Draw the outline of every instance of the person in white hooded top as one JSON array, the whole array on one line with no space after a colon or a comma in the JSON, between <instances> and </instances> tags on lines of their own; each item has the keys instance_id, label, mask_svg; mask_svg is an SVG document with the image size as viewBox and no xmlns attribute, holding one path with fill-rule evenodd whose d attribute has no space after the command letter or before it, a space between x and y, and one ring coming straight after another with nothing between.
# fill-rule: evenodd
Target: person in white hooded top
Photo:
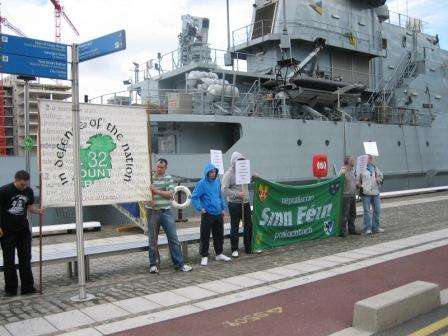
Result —
<instances>
[{"instance_id":1,"label":"person in white hooded top","mask_svg":"<svg viewBox=\"0 0 448 336\"><path fill-rule=\"evenodd\" d=\"M365 234L379 233L384 232L384 229L380 227L380 214L381 210L380 187L383 182L383 175L379 168L375 166L373 156L368 154L368 162L366 170L359 175L359 183L361 184L363 208L364 214L363 213L364 230L363 228Z\"/></svg>"},{"instance_id":2,"label":"person in white hooded top","mask_svg":"<svg viewBox=\"0 0 448 336\"><path fill-rule=\"evenodd\" d=\"M231 228L230 237L232 253L232 257L238 257L239 255L238 249L239 241L239 223L242 218L242 206L244 206L244 230L243 239L245 251L247 254L251 253L252 226L251 213L251 208L249 202L249 197L247 187L248 186L236 185L235 168L237 160L244 160L246 159L241 153L235 152L231 154L231 164L229 169L224 173L222 184L222 190L227 199L229 212L231 219Z\"/></svg>"}]
</instances>

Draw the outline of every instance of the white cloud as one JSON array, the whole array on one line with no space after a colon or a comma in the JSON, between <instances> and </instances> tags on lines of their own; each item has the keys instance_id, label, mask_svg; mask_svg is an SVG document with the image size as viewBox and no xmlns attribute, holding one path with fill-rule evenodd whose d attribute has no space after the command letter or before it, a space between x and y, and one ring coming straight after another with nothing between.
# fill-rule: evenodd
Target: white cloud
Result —
<instances>
[{"instance_id":1,"label":"white cloud","mask_svg":"<svg viewBox=\"0 0 448 336\"><path fill-rule=\"evenodd\" d=\"M177 37L181 29L181 16L185 14L208 17L210 21L210 42L214 48L225 49L227 44L226 39L226 13L225 0L167 0L163 1L149 0L132 0L128 1L114 0L61 0L67 14L80 32L78 39L66 23L62 21L62 43L81 42L122 29L126 29L127 43L127 50L80 64L80 95L87 94L91 97L110 92L125 90L122 80L132 77L132 61L143 63L151 58L155 58L158 52L164 53L177 49ZM36 0L11 0L2 4L2 13L30 37L54 41L54 11L50 1ZM231 6L231 28L235 29L250 23L252 8L252 0L230 0Z\"/></svg>"},{"instance_id":2,"label":"white cloud","mask_svg":"<svg viewBox=\"0 0 448 336\"><path fill-rule=\"evenodd\" d=\"M445 36L445 32L448 28L448 24L446 19L448 16L448 8L446 5L446 1L434 0L393 0L387 2L390 10L409 15L407 16L418 18L424 21L425 32L432 34L438 33L441 39L441 46L445 48L448 47L448 36Z\"/></svg>"}]
</instances>

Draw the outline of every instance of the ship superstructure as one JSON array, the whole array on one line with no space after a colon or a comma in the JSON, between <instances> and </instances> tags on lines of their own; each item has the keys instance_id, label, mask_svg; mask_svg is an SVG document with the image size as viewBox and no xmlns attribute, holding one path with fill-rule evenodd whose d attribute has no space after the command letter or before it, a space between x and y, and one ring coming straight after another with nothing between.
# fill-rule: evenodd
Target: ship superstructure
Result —
<instances>
[{"instance_id":1,"label":"ship superstructure","mask_svg":"<svg viewBox=\"0 0 448 336\"><path fill-rule=\"evenodd\" d=\"M390 12L383 1L365 0L356 1L336 0L319 1L307 0L292 1L256 0L253 6L252 23L231 33L231 50L215 50L208 45L209 20L187 15L182 17L182 31L179 37L179 49L146 62L128 90L137 94L139 102L152 112L154 154L169 158L176 175L186 178L196 178L203 163L208 160L209 149L222 149L227 157L234 149L247 153L260 173L269 178L286 181L305 181L312 178L311 159L312 153L325 152L337 169L344 153L358 155L363 153L362 141L377 141L380 153L378 162L387 176L386 187L390 189L437 184L445 182L448 166L445 161L446 118L448 53L439 47L439 37L424 33L425 23L421 20Z\"/></svg>"}]
</instances>

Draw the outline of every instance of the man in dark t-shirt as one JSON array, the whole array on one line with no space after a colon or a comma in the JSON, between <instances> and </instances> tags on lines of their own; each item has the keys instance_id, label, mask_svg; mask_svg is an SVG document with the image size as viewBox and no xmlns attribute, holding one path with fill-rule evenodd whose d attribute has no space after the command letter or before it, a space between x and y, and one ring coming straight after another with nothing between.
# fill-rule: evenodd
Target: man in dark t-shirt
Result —
<instances>
[{"instance_id":1,"label":"man in dark t-shirt","mask_svg":"<svg viewBox=\"0 0 448 336\"><path fill-rule=\"evenodd\" d=\"M43 209L36 208L34 204L34 195L33 191L29 186L30 175L25 171L18 171L15 175L15 179L13 183L5 185L0 188L0 241L3 252L3 258L5 285L5 292L7 296L12 296L17 295L18 281L15 263L15 250L17 249L19 264L19 268L21 283L21 291L22 295L36 292L31 266L31 232L27 216L27 211L37 214L43 214Z\"/></svg>"}]
</instances>

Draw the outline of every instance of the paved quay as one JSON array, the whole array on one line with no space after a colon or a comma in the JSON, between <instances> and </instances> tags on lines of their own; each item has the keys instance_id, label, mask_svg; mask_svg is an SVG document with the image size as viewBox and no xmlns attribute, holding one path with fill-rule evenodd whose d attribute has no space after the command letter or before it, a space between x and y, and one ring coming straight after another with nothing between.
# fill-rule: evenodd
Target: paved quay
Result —
<instances>
[{"instance_id":1,"label":"paved quay","mask_svg":"<svg viewBox=\"0 0 448 336\"><path fill-rule=\"evenodd\" d=\"M180 273L173 270L165 249L162 250L162 268L160 276L148 275L147 253L139 253L110 257L91 261L91 280L87 286L89 292L95 295L96 299L88 303L78 304L71 302L69 298L77 292L76 279L67 279L64 264L44 267L44 295L38 295L8 299L2 298L0 306L0 325L6 325L8 329L0 328L0 335L21 335L14 326L24 327L34 318L42 323L40 331L25 334L42 335L48 333L57 334L59 330L72 330L88 324L94 324L103 319L109 323L115 319L121 319L128 315L130 310L144 312L155 309L162 309L163 303L170 298L165 295L162 301L156 299L158 293L178 290L176 298L188 296L189 291L186 287L216 281L212 289L226 291L232 289L237 292L242 290L240 284L219 283L219 280L245 274L283 266L312 259L318 258L394 240L440 230L447 227L448 199L446 192L437 194L411 197L385 201L384 205L396 203L393 207L385 206L382 216L382 225L386 229L386 233L369 237L352 236L345 239L333 238L322 241L312 241L268 251L254 255L242 255L240 258L224 264L213 261L205 268L198 267L199 257L195 246L190 247L190 263L195 267L192 273ZM68 316L78 323L64 325L57 321L66 320ZM211 288L203 288L202 294L194 294L196 298L202 295L209 296ZM39 318L52 315L50 327ZM98 239L102 233L94 232L87 238ZM142 298L150 295L157 295L150 301L152 305ZM58 237L58 243L65 239L73 239L73 236ZM52 237L46 237L46 243L51 243ZM106 236L111 237L110 230L106 229ZM256 282L251 277L253 286L257 286ZM0 286L3 287L3 279L1 275ZM360 218L356 222L360 226ZM13 324L21 321L23 324Z\"/></svg>"}]
</instances>

